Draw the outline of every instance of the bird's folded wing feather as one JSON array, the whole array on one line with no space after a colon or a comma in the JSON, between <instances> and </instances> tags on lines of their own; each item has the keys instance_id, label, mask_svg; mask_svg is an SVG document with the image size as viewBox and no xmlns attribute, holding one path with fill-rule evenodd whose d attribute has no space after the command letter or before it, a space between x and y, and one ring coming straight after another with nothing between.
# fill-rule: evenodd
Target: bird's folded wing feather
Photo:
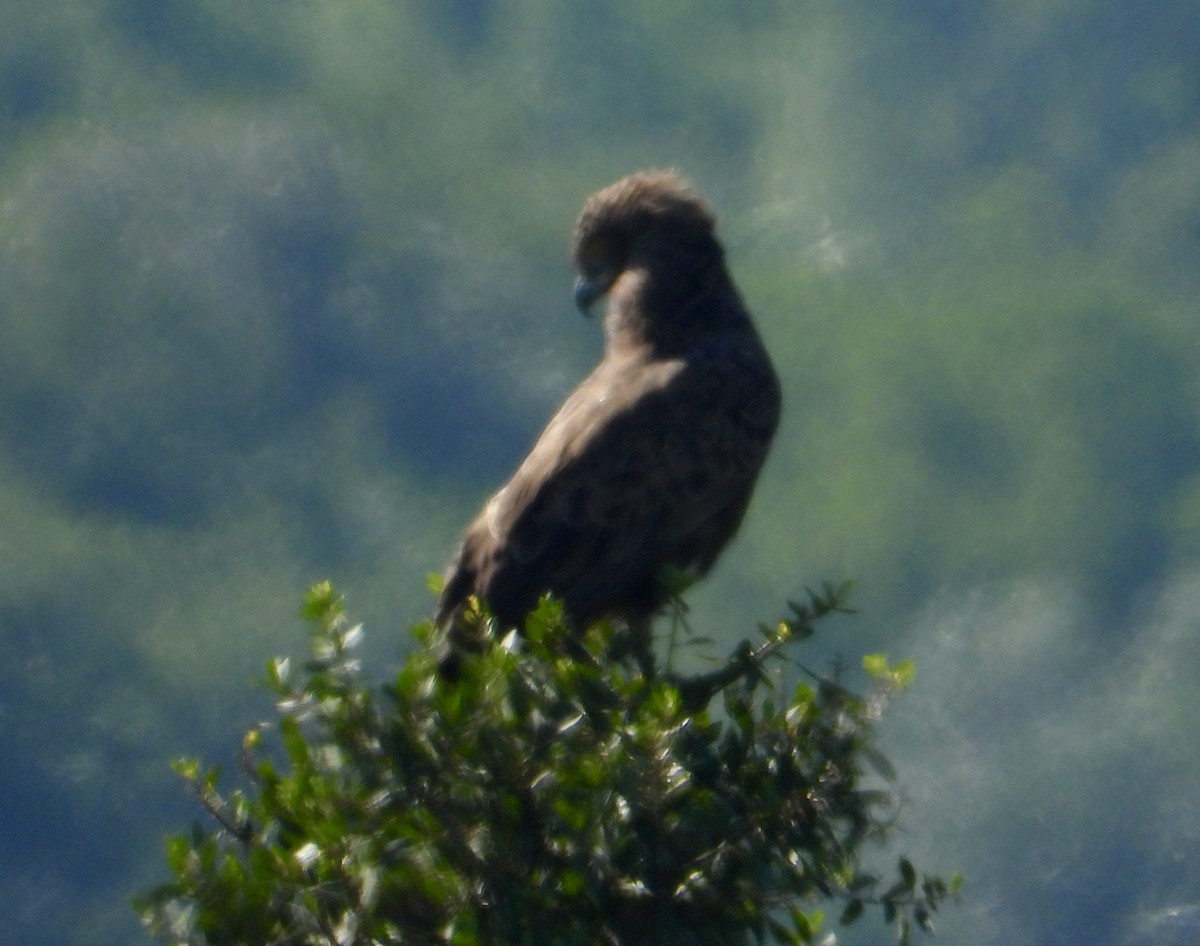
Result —
<instances>
[{"instance_id":1,"label":"bird's folded wing feather","mask_svg":"<svg viewBox=\"0 0 1200 946\"><path fill-rule=\"evenodd\" d=\"M741 518L777 419L777 400L770 391L755 391L762 376L744 370L736 358L602 364L567 400L508 485L487 505L483 517L492 536L503 543L508 566L539 587L573 587L588 580L596 586L581 597L603 601L609 584L618 585L653 563L664 561L705 571Z\"/></svg>"}]
</instances>

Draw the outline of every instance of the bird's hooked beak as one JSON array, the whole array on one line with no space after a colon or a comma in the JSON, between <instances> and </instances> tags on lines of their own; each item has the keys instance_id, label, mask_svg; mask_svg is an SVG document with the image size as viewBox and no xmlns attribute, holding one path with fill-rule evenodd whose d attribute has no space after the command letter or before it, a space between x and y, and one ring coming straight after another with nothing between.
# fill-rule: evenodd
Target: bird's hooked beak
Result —
<instances>
[{"instance_id":1,"label":"bird's hooked beak","mask_svg":"<svg viewBox=\"0 0 1200 946\"><path fill-rule=\"evenodd\" d=\"M590 316L592 307L596 301L606 294L611 285L612 280L607 278L590 279L580 274L576 280L574 286L574 296L576 305L585 316Z\"/></svg>"}]
</instances>

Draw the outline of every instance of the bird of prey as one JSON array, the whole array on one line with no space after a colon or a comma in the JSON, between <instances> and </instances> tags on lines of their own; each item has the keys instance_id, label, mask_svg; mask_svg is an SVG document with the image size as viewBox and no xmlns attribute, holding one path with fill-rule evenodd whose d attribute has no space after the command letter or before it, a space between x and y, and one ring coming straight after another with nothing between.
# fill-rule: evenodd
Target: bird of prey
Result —
<instances>
[{"instance_id":1,"label":"bird of prey","mask_svg":"<svg viewBox=\"0 0 1200 946\"><path fill-rule=\"evenodd\" d=\"M777 375L728 271L710 206L674 171L640 171L589 197L575 226L571 255L578 273L574 299L585 314L605 296L605 354L596 368L566 399L508 483L490 499L466 531L447 569L434 621L443 630L451 626L469 596L479 595L502 626L519 628L542 594L550 592L562 602L567 619L579 630L602 618L612 618L640 634L648 649L650 621L669 595L661 579L671 567L699 578L710 569L741 523L779 420L781 396Z\"/></svg>"}]
</instances>

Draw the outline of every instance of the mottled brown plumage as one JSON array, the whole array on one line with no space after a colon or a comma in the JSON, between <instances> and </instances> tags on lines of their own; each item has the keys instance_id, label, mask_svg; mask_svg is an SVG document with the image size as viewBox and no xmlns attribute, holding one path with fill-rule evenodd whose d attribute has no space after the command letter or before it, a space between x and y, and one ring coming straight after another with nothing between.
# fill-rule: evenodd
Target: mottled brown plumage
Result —
<instances>
[{"instance_id":1,"label":"mottled brown plumage","mask_svg":"<svg viewBox=\"0 0 1200 946\"><path fill-rule=\"evenodd\" d=\"M448 627L469 595L481 595L502 625L519 627L542 593L553 592L578 628L607 616L644 630L666 596L659 579L668 565L701 576L709 570L741 522L780 416L780 391L776 374L728 273L710 209L675 172L637 172L598 192L586 202L575 229L572 256L577 269L576 300L583 310L607 294L605 358L564 402L507 485L491 498L467 530L448 569L435 620Z\"/></svg>"}]
</instances>

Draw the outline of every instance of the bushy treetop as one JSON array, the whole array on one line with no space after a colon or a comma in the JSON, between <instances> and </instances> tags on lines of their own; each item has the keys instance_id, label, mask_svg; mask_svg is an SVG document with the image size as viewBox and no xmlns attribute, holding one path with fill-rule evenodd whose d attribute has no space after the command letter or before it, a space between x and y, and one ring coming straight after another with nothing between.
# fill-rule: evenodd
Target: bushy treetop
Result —
<instances>
[{"instance_id":1,"label":"bushy treetop","mask_svg":"<svg viewBox=\"0 0 1200 946\"><path fill-rule=\"evenodd\" d=\"M543 599L520 634L495 635L487 611L475 605L465 616L482 645L451 681L437 676L436 631L427 623L414 629L422 644L381 690L368 683L354 654L363 631L347 619L340 597L325 582L310 590L304 610L313 627L313 657L297 672L283 659L267 668L279 718L246 733L237 788L224 789L218 772L189 759L176 764L208 814L208 823L169 840L166 853L173 879L136 902L148 928L163 942L191 946L429 944L453 946L681 944L808 943L822 941L820 904L832 901L847 924L874 905L905 942L913 925L931 927L930 916L958 884L921 874L903 857L893 881L870 875L861 864L865 844L884 838L895 816L894 798L866 773L890 774L872 739L872 726L887 696L907 683L913 668L868 657L875 687L867 696L854 694L834 676L810 674L784 699L766 663L812 632L815 621L845 608L846 589L826 587L738 652L713 672L683 678L669 669L649 679L629 661L613 659L614 629L605 622L573 634L553 601Z\"/></svg>"}]
</instances>

